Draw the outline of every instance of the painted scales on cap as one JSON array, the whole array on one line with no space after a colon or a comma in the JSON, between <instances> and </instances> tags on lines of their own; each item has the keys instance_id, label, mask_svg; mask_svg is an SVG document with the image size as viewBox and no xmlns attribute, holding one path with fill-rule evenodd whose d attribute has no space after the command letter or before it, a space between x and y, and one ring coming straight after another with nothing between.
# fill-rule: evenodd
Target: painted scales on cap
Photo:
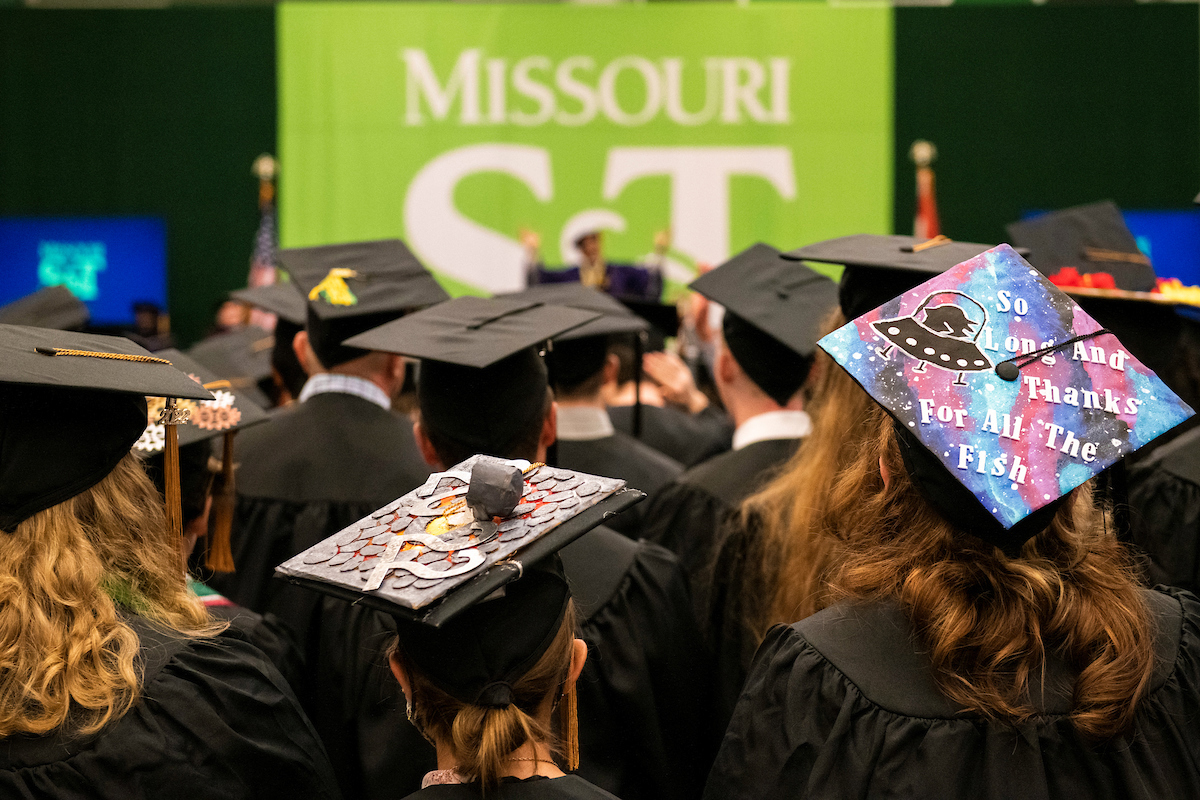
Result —
<instances>
[{"instance_id":1,"label":"painted scales on cap","mask_svg":"<svg viewBox=\"0 0 1200 800\"><path fill-rule=\"evenodd\" d=\"M276 571L287 577L314 580L375 597L391 605L415 610L427 607L496 564L522 555L529 546L624 489L624 481L518 461L506 461L486 456L474 456L449 470L431 475L423 485L282 564ZM481 460L516 466L524 471L521 498L508 516L478 521L466 504L473 466Z\"/></svg>"},{"instance_id":2,"label":"painted scales on cap","mask_svg":"<svg viewBox=\"0 0 1200 800\"><path fill-rule=\"evenodd\" d=\"M921 441L1006 529L1190 417L1193 411L1109 333L1007 245L1000 245L956 266L843 326L819 343L865 390Z\"/></svg>"}]
</instances>

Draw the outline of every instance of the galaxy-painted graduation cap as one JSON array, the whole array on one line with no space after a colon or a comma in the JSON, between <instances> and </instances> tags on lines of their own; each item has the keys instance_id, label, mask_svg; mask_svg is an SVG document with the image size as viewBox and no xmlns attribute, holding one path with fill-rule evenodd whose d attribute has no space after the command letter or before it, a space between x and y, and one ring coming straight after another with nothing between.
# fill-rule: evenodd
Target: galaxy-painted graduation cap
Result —
<instances>
[{"instance_id":1,"label":"galaxy-painted graduation cap","mask_svg":"<svg viewBox=\"0 0 1200 800\"><path fill-rule=\"evenodd\" d=\"M1148 292L1156 286L1156 277L1149 258L1138 249L1136 241L1126 225L1118 207L1110 200L1051 212L1007 225L1007 229L1011 242L1030 249L1029 262L1046 275L1053 275L1063 268L1073 268L1083 275L1101 272L1110 274L1119 290L1135 292Z\"/></svg>"},{"instance_id":2,"label":"galaxy-painted graduation cap","mask_svg":"<svg viewBox=\"0 0 1200 800\"><path fill-rule=\"evenodd\" d=\"M400 239L389 239L303 248L283 249L278 252L279 262L307 299L307 325L312 348L324 366L331 367L364 355L365 351L343 344L352 336L378 326L407 312L445 301L449 296Z\"/></svg>"},{"instance_id":3,"label":"galaxy-painted graduation cap","mask_svg":"<svg viewBox=\"0 0 1200 800\"><path fill-rule=\"evenodd\" d=\"M837 286L828 278L793 260L784 259L778 250L762 243L756 244L693 281L689 287L724 307L723 334L731 353L753 381L778 403L785 404L805 380L820 336L823 317L838 304Z\"/></svg>"},{"instance_id":4,"label":"galaxy-painted graduation cap","mask_svg":"<svg viewBox=\"0 0 1200 800\"><path fill-rule=\"evenodd\" d=\"M1192 415L1193 411L1107 331L1007 245L1001 245L944 272L826 336L819 344L922 446L976 500L999 529L994 544L1018 544L1038 531L1024 531L1015 543L1004 539L1020 522Z\"/></svg>"},{"instance_id":5,"label":"galaxy-painted graduation cap","mask_svg":"<svg viewBox=\"0 0 1200 800\"><path fill-rule=\"evenodd\" d=\"M423 485L282 564L276 571L294 583L382 610L401 620L438 628L490 596L587 531L645 497L641 492L624 488L624 481L486 456L474 456L446 471L432 474ZM477 465L489 465L517 472L519 497L507 512L479 520L470 496Z\"/></svg>"},{"instance_id":6,"label":"galaxy-painted graduation cap","mask_svg":"<svg viewBox=\"0 0 1200 800\"><path fill-rule=\"evenodd\" d=\"M74 295L67 287L60 285L41 289L31 294L0 307L0 324L21 325L66 330L79 330L86 326L90 318L90 314L85 304Z\"/></svg>"},{"instance_id":7,"label":"galaxy-painted graduation cap","mask_svg":"<svg viewBox=\"0 0 1200 800\"><path fill-rule=\"evenodd\" d=\"M178 398L190 401L213 400L211 393L163 358L152 354L125 338L0 324L0 480L0 530L10 530L30 516L78 494L97 484L125 457L147 426L146 396Z\"/></svg>"},{"instance_id":8,"label":"galaxy-painted graduation cap","mask_svg":"<svg viewBox=\"0 0 1200 800\"><path fill-rule=\"evenodd\" d=\"M818 242L784 253L783 258L844 265L845 269L839 284L839 300L845 317L854 318L909 289L932 275L941 273L989 249L992 245L955 241L943 236L928 240L899 235L857 234Z\"/></svg>"},{"instance_id":9,"label":"galaxy-painted graduation cap","mask_svg":"<svg viewBox=\"0 0 1200 800\"><path fill-rule=\"evenodd\" d=\"M307 311L307 300L294 283L286 282L236 290L230 293L230 298L275 314L279 318L298 326L304 327Z\"/></svg>"}]
</instances>

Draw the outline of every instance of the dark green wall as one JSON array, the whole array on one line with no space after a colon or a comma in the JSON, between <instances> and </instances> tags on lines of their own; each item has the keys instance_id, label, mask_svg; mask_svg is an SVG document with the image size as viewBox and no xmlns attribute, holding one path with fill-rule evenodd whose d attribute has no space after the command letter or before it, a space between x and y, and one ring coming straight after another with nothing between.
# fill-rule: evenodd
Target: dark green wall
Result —
<instances>
[{"instance_id":1,"label":"dark green wall","mask_svg":"<svg viewBox=\"0 0 1200 800\"><path fill-rule=\"evenodd\" d=\"M244 285L257 221L257 183L249 168L258 153L274 151L276 134L274 9L141 11L52 11L0 10L0 214L150 214L165 217L168 233L169 289L174 331L186 343L200 336L211 320L212 307L227 290Z\"/></svg>"},{"instance_id":2,"label":"dark green wall","mask_svg":"<svg viewBox=\"0 0 1200 800\"><path fill-rule=\"evenodd\" d=\"M895 232L911 234L914 203L914 169L907 152L914 139L927 138L938 146L936 173L943 232L954 238L990 243L1004 240L1004 226L1027 209L1050 209L1109 198L1128 208L1184 208L1200 189L1200 29L1197 4L1171 5L1060 7L1005 6L896 9L896 165Z\"/></svg>"}]
</instances>

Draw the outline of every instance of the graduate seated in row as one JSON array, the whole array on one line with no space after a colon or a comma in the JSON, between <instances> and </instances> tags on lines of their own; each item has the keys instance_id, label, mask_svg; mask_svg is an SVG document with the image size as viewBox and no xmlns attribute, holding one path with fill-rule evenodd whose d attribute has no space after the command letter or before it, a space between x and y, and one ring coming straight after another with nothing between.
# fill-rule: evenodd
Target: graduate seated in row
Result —
<instances>
[{"instance_id":1,"label":"graduate seated in row","mask_svg":"<svg viewBox=\"0 0 1200 800\"><path fill-rule=\"evenodd\" d=\"M1200 715L1200 604L1190 592L1141 589L1134 565L1092 489L1092 478L1194 413L1112 335L1033 269L1005 244L958 265L841 327L819 343L871 398L856 451L830 482L824 533L838 542L825 570L835 603L801 622L771 629L756 658L705 792L710 798L916 796L946 798L1150 798L1190 796L1200 780L1195 721ZM997 345L1022 334L1034 343L1025 348ZM1120 357L1113 361L1091 361L1092 347Z\"/></svg>"},{"instance_id":2,"label":"graduate seated in row","mask_svg":"<svg viewBox=\"0 0 1200 800\"><path fill-rule=\"evenodd\" d=\"M394 618L396 630L389 647L390 670L404 694L408 720L436 749L436 764L413 790L412 798L615 798L612 794L571 773L579 764L577 685L588 656L588 644L576 637L577 619L571 586L557 552L608 516L642 497L617 481L565 471L530 462L475 456L431 477L426 484L280 567L280 572L309 589L349 599L384 611ZM342 559L361 566L345 571ZM396 786L395 797L404 796L406 787ZM412 756L397 750L397 760Z\"/></svg>"},{"instance_id":3,"label":"graduate seated in row","mask_svg":"<svg viewBox=\"0 0 1200 800\"><path fill-rule=\"evenodd\" d=\"M198 381L125 339L0 325L0 557L0 649L5 654L0 683L0 796L31 798L72 797L331 798L341 797L321 743L282 675L253 644L211 617L187 586L177 496L169 490L168 510L131 449L147 428L147 395L200 405L215 398ZM165 431L168 463L174 468L173 431ZM181 408L166 408L169 427Z\"/></svg>"},{"instance_id":4,"label":"graduate seated in row","mask_svg":"<svg viewBox=\"0 0 1200 800\"><path fill-rule=\"evenodd\" d=\"M602 525L561 550L579 612L580 633L591 653L579 684L580 775L623 798L690 798L700 792L719 736L707 704L696 700L711 694L711 666L693 619L685 579L674 557L662 547L630 538ZM547 367L536 348L572 330L610 323L596 311L546 305L525 299L460 297L354 337L352 344L421 358L416 438L430 465L439 470L477 453L553 464L558 408L550 392Z\"/></svg>"}]
</instances>

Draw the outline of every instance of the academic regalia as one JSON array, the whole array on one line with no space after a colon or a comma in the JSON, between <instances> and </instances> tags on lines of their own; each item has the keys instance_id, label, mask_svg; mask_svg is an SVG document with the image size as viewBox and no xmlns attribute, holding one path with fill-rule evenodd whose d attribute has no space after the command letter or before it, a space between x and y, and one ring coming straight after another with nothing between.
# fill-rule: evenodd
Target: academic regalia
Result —
<instances>
[{"instance_id":1,"label":"academic regalia","mask_svg":"<svg viewBox=\"0 0 1200 800\"><path fill-rule=\"evenodd\" d=\"M44 288L4 305L0 307L0 324L19 325L67 330L82 330L90 320L90 313L86 305L73 294L66 286L58 285Z\"/></svg>"},{"instance_id":2,"label":"academic regalia","mask_svg":"<svg viewBox=\"0 0 1200 800\"><path fill-rule=\"evenodd\" d=\"M705 797L722 800L769 797L820 798L915 796L934 798L1126 799L1139 800L1192 796L1200 782L1195 726L1200 707L1200 602L1188 592L1145 592L1158 631L1154 644L1158 665L1135 715L1133 735L1103 745L1081 740L1069 721L1072 675L1051 656L1046 697L1032 700L1044 712L1016 729L956 709L937 688L927 654L922 652L907 617L892 604L838 604L791 626L776 626L764 641L706 787Z\"/></svg>"},{"instance_id":3,"label":"academic regalia","mask_svg":"<svg viewBox=\"0 0 1200 800\"><path fill-rule=\"evenodd\" d=\"M640 441L687 467L693 466L730 449L734 426L723 411L711 405L696 415L677 408L643 405L640 410L642 415ZM619 432L633 436L633 406L610 406L609 415L613 425Z\"/></svg>"},{"instance_id":4,"label":"academic regalia","mask_svg":"<svg viewBox=\"0 0 1200 800\"><path fill-rule=\"evenodd\" d=\"M662 547L633 540L600 526L561 549L564 567L581 619L581 631L591 653L579 683L580 775L623 798L681 798L697 796L717 737L704 705L694 701L712 685L708 662L691 614L685 581L674 557ZM549 306L514 297L487 300L463 297L408 317L355 340L371 346L423 358L419 393L423 423L431 436L453 437L463 446L503 454L505 441L535 422L514 420L529 408L540 415L548 381L548 369L529 346L540 338L559 338L563 331L588 330L598 317L579 308ZM558 467L572 470L565 458L574 442L560 441ZM662 675L679 675L682 680L662 682ZM610 527L629 512L604 520ZM621 478L621 472L589 472ZM642 488L631 479L626 485Z\"/></svg>"},{"instance_id":5,"label":"academic regalia","mask_svg":"<svg viewBox=\"0 0 1200 800\"><path fill-rule=\"evenodd\" d=\"M605 262L605 291L615 297L622 298L658 300L662 292L662 280L661 273L636 264L628 264ZM539 264L532 272L533 284L580 283L580 267L573 266L557 269L549 269Z\"/></svg>"},{"instance_id":6,"label":"academic regalia","mask_svg":"<svg viewBox=\"0 0 1200 800\"><path fill-rule=\"evenodd\" d=\"M280 573L303 587L341 598L358 597L357 607L374 609L392 616L404 664L462 703L485 708L507 708L518 701L513 686L539 661L562 627L572 591L556 551L585 534L610 513L617 513L641 496L622 487L621 483L518 461L475 456L446 471L432 475L424 485L280 566ZM568 685L563 698L567 761L578 757L574 730L575 690ZM341 568L347 555L365 565L364 581L357 570ZM414 700L416 722L421 721L419 700ZM412 760L412 754L400 754L399 761Z\"/></svg>"},{"instance_id":7,"label":"academic regalia","mask_svg":"<svg viewBox=\"0 0 1200 800\"><path fill-rule=\"evenodd\" d=\"M1147 569L1151 583L1162 583L1194 591L1200 590L1200 429L1194 429L1157 449L1150 459L1137 465L1129 474L1130 523L1133 543L1149 557Z\"/></svg>"},{"instance_id":8,"label":"academic regalia","mask_svg":"<svg viewBox=\"0 0 1200 800\"><path fill-rule=\"evenodd\" d=\"M92 734L80 734L71 724L44 735L12 735L0 739L0 795L31 798L164 797L255 798L280 794L301 798L336 798L340 796L322 746L285 680L261 652L232 628L217 636L186 635L139 616L120 600L113 600L121 620L139 640L138 693L132 706ZM146 433L148 413L147 397L164 398L163 433L169 475L178 465L176 426L186 424L185 408L198 413L228 408L197 379L125 339L0 325L0 440L0 531L13 531L32 516L82 494L108 477ZM180 512L177 482L167 481L167 525L178 533ZM129 568L97 564L114 569L112 585L120 587ZM124 595L135 605L139 596L127 588Z\"/></svg>"},{"instance_id":9,"label":"academic regalia","mask_svg":"<svg viewBox=\"0 0 1200 800\"><path fill-rule=\"evenodd\" d=\"M1136 711L1134 736L1098 744L1080 737L1070 720L1077 676L1048 644L1045 675L1030 676L1031 704L1042 713L1017 726L964 712L941 691L909 609L888 598L848 601L787 627L774 627L759 651L706 788L707 797L834 797L916 793L936 797L1158 797L1188 794L1199 778L1192 727L1200 711L1200 606L1192 595L1145 593L1155 638L1156 670ZM1147 367L1130 356L1120 369L1088 371L1073 363L1068 348L1078 340L1115 352L1122 344L1004 244L946 271L822 338L819 344L891 417L903 468L930 506L958 536L967 532L1019 562L1026 542L1046 529L1070 491L1193 414ZM966 372L905 356L883 357L887 341L872 323L920 314L929 297L956 294L951 304L969 314L990 308L989 323L1004 337L1014 330L1053 344L999 361L988 373ZM1128 422L1100 409L1076 421L1062 417L1055 402L1029 403L1027 394L1008 388L1050 382L1080 390L1142 396L1138 414ZM1028 441L997 442L1000 437L921 415L931 396L946 404L970 400L974 414L1022 413ZM968 468L966 457L985 448L1002 454L1012 470L995 476ZM1072 434L1089 442L1086 461L1069 448L1053 447L1056 419L1079 427ZM998 306L998 286L1018 297L1038 298L1019 315ZM967 340L978 331L940 331L946 337Z\"/></svg>"},{"instance_id":10,"label":"academic regalia","mask_svg":"<svg viewBox=\"0 0 1200 800\"><path fill-rule=\"evenodd\" d=\"M487 796L505 800L616 800L615 796L574 775L565 775L557 778L538 776L525 779L504 778L492 793ZM408 800L477 800L480 795L477 787L461 784L443 784L428 787L409 796Z\"/></svg>"},{"instance_id":11,"label":"academic regalia","mask_svg":"<svg viewBox=\"0 0 1200 800\"><path fill-rule=\"evenodd\" d=\"M185 796L189 798L251 799L279 796L299 798L339 798L340 794L317 735L306 718L288 684L270 662L234 628L213 639L176 636L131 614L125 619L141 639L142 695L129 712L91 736L53 734L37 737L15 736L0 740L0 795L27 798L155 798Z\"/></svg>"}]
</instances>

